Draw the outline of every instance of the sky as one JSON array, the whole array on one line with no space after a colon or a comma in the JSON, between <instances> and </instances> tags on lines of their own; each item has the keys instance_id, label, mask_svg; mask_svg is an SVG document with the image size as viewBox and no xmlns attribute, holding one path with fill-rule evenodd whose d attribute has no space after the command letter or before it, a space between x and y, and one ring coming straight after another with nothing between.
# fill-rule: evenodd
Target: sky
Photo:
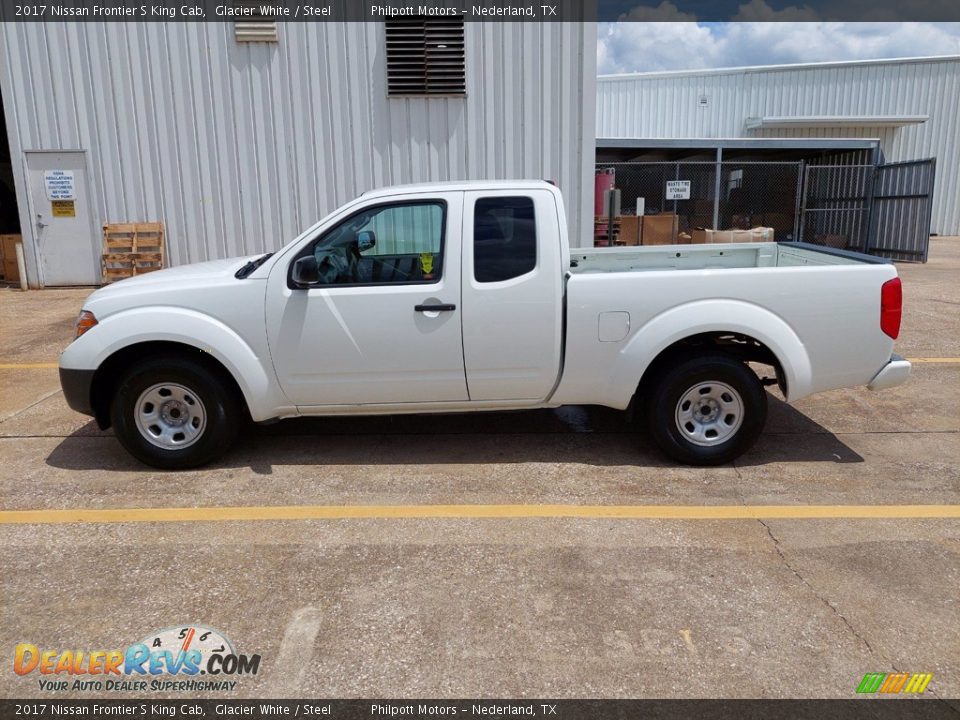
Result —
<instances>
[{"instance_id":1,"label":"sky","mask_svg":"<svg viewBox=\"0 0 960 720\"><path fill-rule=\"evenodd\" d=\"M598 74L729 67L756 65L960 54L960 23L741 22L713 23L683 22L693 18L677 11L677 22L634 22L600 23L598 29Z\"/></svg>"}]
</instances>

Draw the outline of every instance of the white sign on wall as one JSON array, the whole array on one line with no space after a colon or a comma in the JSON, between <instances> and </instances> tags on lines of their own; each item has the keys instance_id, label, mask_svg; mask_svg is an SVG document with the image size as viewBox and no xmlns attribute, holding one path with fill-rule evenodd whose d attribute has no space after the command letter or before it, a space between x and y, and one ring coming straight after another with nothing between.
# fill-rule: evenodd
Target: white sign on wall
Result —
<instances>
[{"instance_id":1,"label":"white sign on wall","mask_svg":"<svg viewBox=\"0 0 960 720\"><path fill-rule=\"evenodd\" d=\"M666 181L666 189L665 200L686 200L690 198L691 185L691 181L685 180Z\"/></svg>"},{"instance_id":2,"label":"white sign on wall","mask_svg":"<svg viewBox=\"0 0 960 720\"><path fill-rule=\"evenodd\" d=\"M47 198L52 201L57 200L76 200L75 193L74 175L73 171L59 170L50 170L44 172L44 181L46 190Z\"/></svg>"}]
</instances>

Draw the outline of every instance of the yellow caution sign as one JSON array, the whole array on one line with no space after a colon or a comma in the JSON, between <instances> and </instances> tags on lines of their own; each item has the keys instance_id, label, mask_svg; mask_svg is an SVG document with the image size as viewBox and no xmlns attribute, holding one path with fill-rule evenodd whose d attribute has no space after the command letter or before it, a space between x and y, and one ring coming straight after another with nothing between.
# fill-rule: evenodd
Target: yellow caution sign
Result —
<instances>
[{"instance_id":1,"label":"yellow caution sign","mask_svg":"<svg viewBox=\"0 0 960 720\"><path fill-rule=\"evenodd\" d=\"M76 217L75 200L52 200L51 205L52 213L53 217Z\"/></svg>"}]
</instances>

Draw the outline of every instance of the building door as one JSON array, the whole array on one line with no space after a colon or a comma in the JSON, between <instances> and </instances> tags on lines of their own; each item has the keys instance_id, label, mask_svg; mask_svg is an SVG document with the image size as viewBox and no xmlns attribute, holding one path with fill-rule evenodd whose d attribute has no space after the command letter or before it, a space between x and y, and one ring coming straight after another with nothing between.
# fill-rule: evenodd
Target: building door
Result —
<instances>
[{"instance_id":1,"label":"building door","mask_svg":"<svg viewBox=\"0 0 960 720\"><path fill-rule=\"evenodd\" d=\"M33 234L41 286L94 285L99 279L98 243L92 228L90 198L86 172L85 153L81 151L39 152L30 150L26 154L30 199L31 225L22 229L24 235Z\"/></svg>"}]
</instances>

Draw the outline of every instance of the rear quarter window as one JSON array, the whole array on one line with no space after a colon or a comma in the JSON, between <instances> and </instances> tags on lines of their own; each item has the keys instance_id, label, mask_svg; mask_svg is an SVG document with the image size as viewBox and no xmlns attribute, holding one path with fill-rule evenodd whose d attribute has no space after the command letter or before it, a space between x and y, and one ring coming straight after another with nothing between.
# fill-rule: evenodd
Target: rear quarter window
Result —
<instances>
[{"instance_id":1,"label":"rear quarter window","mask_svg":"<svg viewBox=\"0 0 960 720\"><path fill-rule=\"evenodd\" d=\"M476 202L474 212L473 245L474 275L476 281L482 283L503 281L524 275L536 267L537 257L536 224L533 199L528 196L480 198Z\"/></svg>"}]
</instances>

